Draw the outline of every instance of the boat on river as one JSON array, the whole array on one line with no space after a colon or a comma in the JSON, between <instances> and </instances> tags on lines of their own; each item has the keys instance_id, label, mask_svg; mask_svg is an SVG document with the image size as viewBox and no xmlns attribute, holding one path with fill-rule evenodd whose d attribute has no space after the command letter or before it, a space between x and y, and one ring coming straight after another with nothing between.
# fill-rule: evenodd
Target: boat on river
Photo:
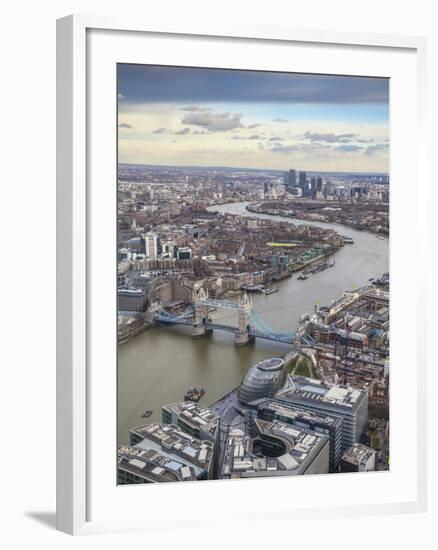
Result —
<instances>
[{"instance_id":1,"label":"boat on river","mask_svg":"<svg viewBox=\"0 0 438 550\"><path fill-rule=\"evenodd\" d=\"M265 287L265 289L263 291L265 295L269 295L271 294L279 291L279 287L277 286L273 287Z\"/></svg>"},{"instance_id":2,"label":"boat on river","mask_svg":"<svg viewBox=\"0 0 438 550\"><path fill-rule=\"evenodd\" d=\"M184 396L184 401L189 401L198 402L205 394L205 389L194 386L194 387L189 388L189 389Z\"/></svg>"}]
</instances>

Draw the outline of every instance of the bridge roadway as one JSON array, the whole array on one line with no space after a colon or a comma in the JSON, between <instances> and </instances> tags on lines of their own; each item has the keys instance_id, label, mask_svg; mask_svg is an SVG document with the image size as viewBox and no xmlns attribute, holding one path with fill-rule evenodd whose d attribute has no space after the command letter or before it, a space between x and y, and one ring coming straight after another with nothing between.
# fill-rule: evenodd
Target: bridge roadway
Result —
<instances>
[{"instance_id":1,"label":"bridge roadway","mask_svg":"<svg viewBox=\"0 0 438 550\"><path fill-rule=\"evenodd\" d=\"M248 332L248 336L289 344L293 344L294 336L293 332L289 334L272 331L262 331L250 326ZM193 316L192 318L182 316L176 317L161 312L154 315L154 319L161 324L170 325L179 324L189 326L194 326ZM238 328L230 325L216 323L207 321L204 324L206 330L220 330L233 333L234 334L238 334L239 332Z\"/></svg>"}]
</instances>

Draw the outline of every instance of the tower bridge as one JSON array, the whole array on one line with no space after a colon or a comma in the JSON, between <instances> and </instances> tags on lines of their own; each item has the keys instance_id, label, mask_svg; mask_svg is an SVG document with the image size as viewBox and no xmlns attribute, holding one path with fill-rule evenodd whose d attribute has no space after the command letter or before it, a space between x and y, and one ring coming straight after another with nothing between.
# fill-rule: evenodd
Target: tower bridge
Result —
<instances>
[{"instance_id":1,"label":"tower bridge","mask_svg":"<svg viewBox=\"0 0 438 550\"><path fill-rule=\"evenodd\" d=\"M211 299L203 287L195 286L193 293L193 305L188 307L182 314L174 315L166 311L161 306L155 306L153 313L154 322L165 325L173 325L178 324L192 326L192 338L202 337L213 330L221 330L234 333L236 345L244 345L256 338L260 338L298 346L300 339L299 333L279 331L271 327L262 320L253 308L252 300L246 293L242 294L238 301ZM237 326L221 323L210 316L211 310L234 310L237 315Z\"/></svg>"}]
</instances>

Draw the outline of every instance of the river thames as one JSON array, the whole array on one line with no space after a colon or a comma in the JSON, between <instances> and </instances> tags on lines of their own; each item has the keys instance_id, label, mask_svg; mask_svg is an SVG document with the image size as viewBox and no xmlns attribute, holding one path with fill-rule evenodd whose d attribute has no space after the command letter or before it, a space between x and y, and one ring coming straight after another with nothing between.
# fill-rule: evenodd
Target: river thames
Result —
<instances>
[{"instance_id":1,"label":"river thames","mask_svg":"<svg viewBox=\"0 0 438 550\"><path fill-rule=\"evenodd\" d=\"M259 339L249 346L235 347L233 334L217 331L202 339L192 340L189 327L155 327L136 336L118 348L118 444L129 443L129 429L147 422L160 421L162 404L181 401L189 386L203 386L207 391L201 402L209 405L237 386L247 370L252 364L265 357L285 354L291 346ZM345 290L369 284L369 278L377 278L389 270L389 242L372 234L338 225L319 222L313 222L263 214L250 213L245 208L248 203L241 202L212 206L208 210L251 217L287 221L294 224L314 225L333 229L343 235L352 237L354 244L345 246L332 257L336 260L335 266L313 275L304 281L297 280L296 275L277 283L280 288L279 292L270 295L252 294L254 307L261 318L275 329L292 332L296 329L301 315L313 311L315 306L328 305ZM145 421L141 416L145 409L153 410L153 414Z\"/></svg>"}]
</instances>

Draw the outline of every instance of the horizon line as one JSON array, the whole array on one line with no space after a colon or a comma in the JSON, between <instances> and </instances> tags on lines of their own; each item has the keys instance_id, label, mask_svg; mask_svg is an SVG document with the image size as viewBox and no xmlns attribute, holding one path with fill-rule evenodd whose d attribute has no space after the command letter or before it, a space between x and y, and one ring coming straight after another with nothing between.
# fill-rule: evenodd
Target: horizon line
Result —
<instances>
[{"instance_id":1,"label":"horizon line","mask_svg":"<svg viewBox=\"0 0 438 550\"><path fill-rule=\"evenodd\" d=\"M178 164L174 165L170 164L154 164L140 163L118 162L117 163L119 168L120 165L133 166L156 167L175 168L185 168L208 169L239 170L256 171L260 172L264 171L285 173L291 170L296 170L296 172L316 173L327 174L325 173L334 174L358 174L381 175L390 176L389 172L358 171L332 170L310 170L296 169L292 168L286 169L258 168L224 166L206 165L184 165Z\"/></svg>"}]
</instances>

